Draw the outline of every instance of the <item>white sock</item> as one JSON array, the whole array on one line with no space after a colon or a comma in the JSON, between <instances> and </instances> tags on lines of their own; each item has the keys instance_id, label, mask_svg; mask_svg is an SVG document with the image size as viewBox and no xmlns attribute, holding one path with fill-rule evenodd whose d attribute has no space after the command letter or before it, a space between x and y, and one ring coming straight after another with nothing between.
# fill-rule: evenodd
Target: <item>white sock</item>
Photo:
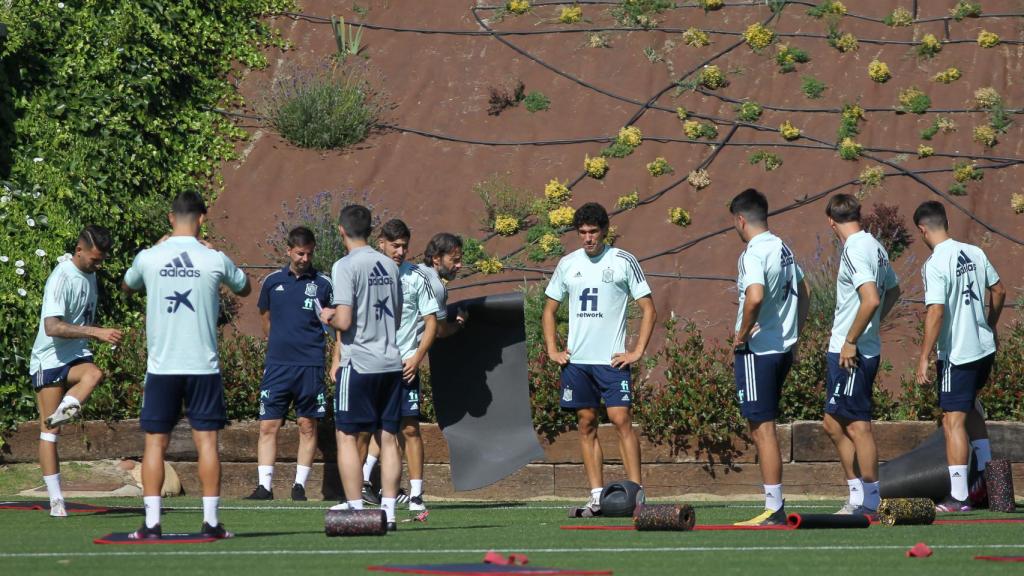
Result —
<instances>
[{"instance_id":1,"label":"white sock","mask_svg":"<svg viewBox=\"0 0 1024 576\"><path fill-rule=\"evenodd\" d=\"M160 524L161 508L161 504L162 500L161 496L144 496L145 522L147 528L152 528Z\"/></svg>"},{"instance_id":2,"label":"white sock","mask_svg":"<svg viewBox=\"0 0 1024 576\"><path fill-rule=\"evenodd\" d=\"M351 500L347 501L350 510L360 510L364 509L362 499L358 499L356 500Z\"/></svg>"},{"instance_id":3,"label":"white sock","mask_svg":"<svg viewBox=\"0 0 1024 576\"><path fill-rule=\"evenodd\" d=\"M782 489L782 484L768 485L764 485L765 499L765 509L775 512L782 508L784 503Z\"/></svg>"},{"instance_id":4,"label":"white sock","mask_svg":"<svg viewBox=\"0 0 1024 576\"><path fill-rule=\"evenodd\" d=\"M957 465L955 466L948 466L951 488L951 495L954 499L962 501L967 499L968 495L968 465Z\"/></svg>"},{"instance_id":5,"label":"white sock","mask_svg":"<svg viewBox=\"0 0 1024 576\"><path fill-rule=\"evenodd\" d=\"M875 481L876 482L864 482L863 485L864 489L863 494L863 506L871 510L877 510L881 501L879 482Z\"/></svg>"},{"instance_id":6,"label":"white sock","mask_svg":"<svg viewBox=\"0 0 1024 576\"><path fill-rule=\"evenodd\" d=\"M55 474L42 477L45 484L51 501L61 499L63 499L60 482L60 474L59 472Z\"/></svg>"},{"instance_id":7,"label":"white sock","mask_svg":"<svg viewBox=\"0 0 1024 576\"><path fill-rule=\"evenodd\" d=\"M372 471L378 460L376 456L371 455L367 455L366 461L363 466L363 478L364 482L370 482Z\"/></svg>"},{"instance_id":8,"label":"white sock","mask_svg":"<svg viewBox=\"0 0 1024 576\"><path fill-rule=\"evenodd\" d=\"M386 512L387 522L395 522L395 506L396 498L381 497L381 509Z\"/></svg>"},{"instance_id":9,"label":"white sock","mask_svg":"<svg viewBox=\"0 0 1024 576\"><path fill-rule=\"evenodd\" d=\"M853 479L848 479L847 482L849 490L849 494L848 503L853 506L859 506L863 505L864 499L864 486L860 478L855 478Z\"/></svg>"},{"instance_id":10,"label":"white sock","mask_svg":"<svg viewBox=\"0 0 1024 576\"><path fill-rule=\"evenodd\" d=\"M602 491L603 493L603 488L592 488L590 492L590 502L599 504L601 495Z\"/></svg>"},{"instance_id":11,"label":"white sock","mask_svg":"<svg viewBox=\"0 0 1024 576\"><path fill-rule=\"evenodd\" d=\"M272 480L274 467L273 465L267 466L260 465L258 468L258 480L259 484L269 491L272 489Z\"/></svg>"},{"instance_id":12,"label":"white sock","mask_svg":"<svg viewBox=\"0 0 1024 576\"><path fill-rule=\"evenodd\" d=\"M218 515L219 501L219 496L205 496L202 498L203 506L203 510L204 522L215 528L219 523Z\"/></svg>"},{"instance_id":13,"label":"white sock","mask_svg":"<svg viewBox=\"0 0 1024 576\"><path fill-rule=\"evenodd\" d=\"M988 463L992 458L991 446L988 438L971 441L971 443L977 463L978 470L983 472L985 470Z\"/></svg>"},{"instance_id":14,"label":"white sock","mask_svg":"<svg viewBox=\"0 0 1024 576\"><path fill-rule=\"evenodd\" d=\"M297 465L296 468L295 484L298 484L305 487L306 482L311 471L311 467L301 465Z\"/></svg>"},{"instance_id":15,"label":"white sock","mask_svg":"<svg viewBox=\"0 0 1024 576\"><path fill-rule=\"evenodd\" d=\"M81 405L77 398L66 394L63 398L56 411L58 413L63 411L67 407L72 405L76 405L81 407Z\"/></svg>"},{"instance_id":16,"label":"white sock","mask_svg":"<svg viewBox=\"0 0 1024 576\"><path fill-rule=\"evenodd\" d=\"M414 497L421 496L423 492L423 479L410 479L410 488L411 492L410 497Z\"/></svg>"}]
</instances>

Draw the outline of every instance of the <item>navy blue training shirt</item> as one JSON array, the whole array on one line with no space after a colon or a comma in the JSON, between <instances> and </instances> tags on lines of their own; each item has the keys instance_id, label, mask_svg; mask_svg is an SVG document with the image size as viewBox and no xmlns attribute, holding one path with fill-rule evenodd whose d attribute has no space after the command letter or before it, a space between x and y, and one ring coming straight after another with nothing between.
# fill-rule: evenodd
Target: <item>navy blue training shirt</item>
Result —
<instances>
[{"instance_id":1,"label":"navy blue training shirt","mask_svg":"<svg viewBox=\"0 0 1024 576\"><path fill-rule=\"evenodd\" d=\"M333 307L333 288L329 278L313 269L297 278L288 265L264 278L257 306L261 312L269 310L270 326L266 363L297 366L324 366L324 348L327 337L318 316L316 301L323 307Z\"/></svg>"}]
</instances>

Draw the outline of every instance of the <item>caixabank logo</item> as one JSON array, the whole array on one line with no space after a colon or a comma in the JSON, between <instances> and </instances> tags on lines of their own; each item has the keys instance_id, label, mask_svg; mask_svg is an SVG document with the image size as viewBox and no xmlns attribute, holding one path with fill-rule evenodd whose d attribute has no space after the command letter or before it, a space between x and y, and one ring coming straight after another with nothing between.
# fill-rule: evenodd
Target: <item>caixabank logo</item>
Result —
<instances>
[{"instance_id":1,"label":"caixabank logo","mask_svg":"<svg viewBox=\"0 0 1024 576\"><path fill-rule=\"evenodd\" d=\"M174 258L163 267L158 274L162 277L179 277L196 278L200 277L200 271L196 269L187 252L182 252L179 256Z\"/></svg>"}]
</instances>

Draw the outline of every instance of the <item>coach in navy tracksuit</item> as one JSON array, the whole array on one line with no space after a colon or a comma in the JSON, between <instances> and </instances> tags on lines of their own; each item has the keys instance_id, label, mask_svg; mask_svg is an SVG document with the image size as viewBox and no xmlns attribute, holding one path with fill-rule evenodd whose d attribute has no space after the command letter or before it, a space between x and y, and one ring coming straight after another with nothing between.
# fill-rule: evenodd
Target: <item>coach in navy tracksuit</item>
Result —
<instances>
[{"instance_id":1,"label":"coach in navy tracksuit","mask_svg":"<svg viewBox=\"0 0 1024 576\"><path fill-rule=\"evenodd\" d=\"M295 481L291 493L292 500L306 500L305 486L315 454L317 421L326 414L324 370L325 345L327 329L318 319L321 308L332 306L333 292L330 279L313 268L312 261L315 248L314 234L306 227L297 227L290 232L287 241L290 264L264 278L258 302L264 333L269 339L263 380L260 387L260 432L258 446L258 486L248 499L273 500L272 482L277 433L293 402L300 432Z\"/></svg>"}]
</instances>

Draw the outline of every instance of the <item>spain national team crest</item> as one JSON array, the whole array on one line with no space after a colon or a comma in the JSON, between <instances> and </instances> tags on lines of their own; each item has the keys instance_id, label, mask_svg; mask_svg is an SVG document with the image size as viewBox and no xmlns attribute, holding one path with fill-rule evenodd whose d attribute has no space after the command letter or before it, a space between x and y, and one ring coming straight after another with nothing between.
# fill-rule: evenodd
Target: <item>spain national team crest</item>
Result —
<instances>
[{"instance_id":1,"label":"spain national team crest","mask_svg":"<svg viewBox=\"0 0 1024 576\"><path fill-rule=\"evenodd\" d=\"M605 283L612 283L614 279L614 274L612 268L606 268L602 274L602 281Z\"/></svg>"},{"instance_id":2,"label":"spain national team crest","mask_svg":"<svg viewBox=\"0 0 1024 576\"><path fill-rule=\"evenodd\" d=\"M307 297L314 298L317 296L317 284L311 282L306 285L305 290L305 294Z\"/></svg>"}]
</instances>

